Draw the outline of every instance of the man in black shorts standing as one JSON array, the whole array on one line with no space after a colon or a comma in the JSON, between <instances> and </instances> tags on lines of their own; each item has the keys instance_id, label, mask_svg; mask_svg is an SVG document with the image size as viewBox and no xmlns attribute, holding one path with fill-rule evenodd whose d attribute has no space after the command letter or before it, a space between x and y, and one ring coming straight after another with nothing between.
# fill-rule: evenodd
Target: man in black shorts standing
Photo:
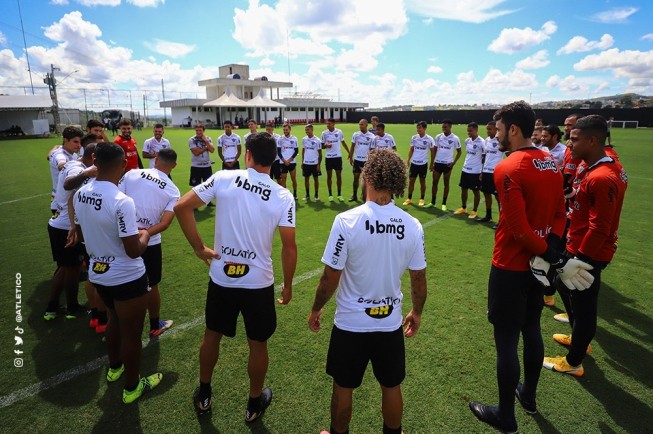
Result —
<instances>
[{"instance_id":1,"label":"man in black shorts standing","mask_svg":"<svg viewBox=\"0 0 653 434\"><path fill-rule=\"evenodd\" d=\"M351 153L344 139L342 131L335 127L335 121L332 117L327 120L327 129L322 132L321 139L323 147L326 151L325 162L325 166L327 174L327 186L329 194L328 201L333 203L334 199L332 188L332 172L336 171L337 198L339 202L344 202L341 189L342 185L342 179L341 175L342 169L342 158L341 145L348 152L348 160Z\"/></svg>"},{"instance_id":2,"label":"man in black shorts standing","mask_svg":"<svg viewBox=\"0 0 653 434\"><path fill-rule=\"evenodd\" d=\"M198 123L195 127L195 135L188 140L189 146L191 153L191 162L189 186L194 187L207 180L212 176L211 160L208 154L215 152L215 148L210 137L205 134L205 126ZM214 205L210 202L206 205L210 207Z\"/></svg>"},{"instance_id":3,"label":"man in black shorts standing","mask_svg":"<svg viewBox=\"0 0 653 434\"><path fill-rule=\"evenodd\" d=\"M432 166L435 152L434 147L435 143L432 137L426 133L427 125L425 121L421 121L416 124L416 129L417 133L411 137L410 147L405 166L409 167L409 181L407 198L403 203L404 206L411 205L415 181L419 176L420 188L420 198L417 206L425 207L426 177L428 172L428 168Z\"/></svg>"},{"instance_id":4,"label":"man in black shorts standing","mask_svg":"<svg viewBox=\"0 0 653 434\"><path fill-rule=\"evenodd\" d=\"M200 383L193 397L195 408L201 414L211 410L211 382L213 371L217 362L222 336L235 337L238 316L242 313L249 347L248 373L249 377L249 398L245 413L245 422L252 422L260 417L271 402L273 392L268 388L263 388L268 367L268 351L267 342L277 328L274 295L274 279L271 255L274 233L278 229L281 242L281 261L283 272L282 298L277 301L282 304L288 304L292 297L292 282L297 260L297 250L295 242L295 203L292 193L269 178L270 168L277 152L277 144L268 133L256 133L247 138L245 157L246 170L219 171L206 181L185 194L174 207L180 226L196 255L211 267L205 308L206 326L200 349ZM213 248L207 247L199 236L193 209L216 198L215 236Z\"/></svg>"}]
</instances>

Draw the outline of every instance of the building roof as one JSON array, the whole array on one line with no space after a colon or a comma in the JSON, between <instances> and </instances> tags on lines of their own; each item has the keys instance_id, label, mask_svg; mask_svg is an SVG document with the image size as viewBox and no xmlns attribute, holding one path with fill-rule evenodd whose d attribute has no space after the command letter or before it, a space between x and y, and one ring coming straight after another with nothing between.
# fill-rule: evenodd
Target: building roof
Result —
<instances>
[{"instance_id":1,"label":"building roof","mask_svg":"<svg viewBox=\"0 0 653 434\"><path fill-rule=\"evenodd\" d=\"M186 107L201 106L205 103L209 101L208 99L204 98L200 99L196 98L185 98L183 99L160 101L159 103L159 107L164 108Z\"/></svg>"},{"instance_id":2,"label":"building roof","mask_svg":"<svg viewBox=\"0 0 653 434\"><path fill-rule=\"evenodd\" d=\"M45 108L50 108L52 105L52 101L49 95L0 95L0 110L6 111L11 110L37 110Z\"/></svg>"},{"instance_id":3,"label":"building roof","mask_svg":"<svg viewBox=\"0 0 653 434\"><path fill-rule=\"evenodd\" d=\"M234 95L231 89L227 87L227 90L218 98L204 103L205 106L222 107L247 107L248 103Z\"/></svg>"},{"instance_id":4,"label":"building roof","mask_svg":"<svg viewBox=\"0 0 653 434\"><path fill-rule=\"evenodd\" d=\"M294 83L288 82L283 82L253 79L243 79L221 78L213 78L199 81L197 85L206 87L215 86L240 86L253 87L276 88L292 88Z\"/></svg>"},{"instance_id":5,"label":"building roof","mask_svg":"<svg viewBox=\"0 0 653 434\"><path fill-rule=\"evenodd\" d=\"M273 100L265 96L265 92L262 88L257 96L246 102L247 106L253 107L257 107L276 108L286 107L287 106L279 102Z\"/></svg>"}]
</instances>

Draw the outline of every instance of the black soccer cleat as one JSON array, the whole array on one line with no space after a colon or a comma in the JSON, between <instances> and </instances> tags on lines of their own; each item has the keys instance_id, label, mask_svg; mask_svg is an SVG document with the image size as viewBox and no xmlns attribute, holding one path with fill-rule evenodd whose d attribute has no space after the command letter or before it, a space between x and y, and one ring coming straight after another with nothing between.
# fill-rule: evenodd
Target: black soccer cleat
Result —
<instances>
[{"instance_id":1,"label":"black soccer cleat","mask_svg":"<svg viewBox=\"0 0 653 434\"><path fill-rule=\"evenodd\" d=\"M249 423L253 422L262 416L267 408L270 404L272 399L272 393L271 389L266 387L262 391L261 395L259 398L259 409L253 409L248 407L245 412L245 422Z\"/></svg>"},{"instance_id":2,"label":"black soccer cleat","mask_svg":"<svg viewBox=\"0 0 653 434\"><path fill-rule=\"evenodd\" d=\"M211 411L212 403L212 399L210 395L204 397L200 396L200 390L198 386L195 390L193 397L193 403L196 411L198 415L203 415L208 413Z\"/></svg>"},{"instance_id":3,"label":"black soccer cleat","mask_svg":"<svg viewBox=\"0 0 653 434\"><path fill-rule=\"evenodd\" d=\"M481 421L506 434L517 434L518 432L516 423L509 426L500 420L498 414L498 408L482 404L478 402L471 401L469 404L470 409L475 416Z\"/></svg>"}]
</instances>

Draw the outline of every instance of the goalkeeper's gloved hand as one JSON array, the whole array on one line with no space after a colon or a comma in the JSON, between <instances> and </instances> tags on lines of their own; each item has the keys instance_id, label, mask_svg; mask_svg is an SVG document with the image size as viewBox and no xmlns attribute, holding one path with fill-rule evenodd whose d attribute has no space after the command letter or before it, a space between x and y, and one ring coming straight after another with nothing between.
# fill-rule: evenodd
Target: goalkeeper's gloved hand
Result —
<instances>
[{"instance_id":1,"label":"goalkeeper's gloved hand","mask_svg":"<svg viewBox=\"0 0 653 434\"><path fill-rule=\"evenodd\" d=\"M581 291L589 288L594 281L594 276L588 271L594 268L592 265L577 258L570 258L562 268L556 268L561 281L567 288L571 290L575 289Z\"/></svg>"},{"instance_id":2,"label":"goalkeeper's gloved hand","mask_svg":"<svg viewBox=\"0 0 653 434\"><path fill-rule=\"evenodd\" d=\"M553 249L550 246L542 256L533 256L530 261L531 271L536 279L545 287L551 286L555 277L556 272L565 286L571 290L584 290L590 287L594 280L594 276L588 271L593 269L593 266L577 258L568 259Z\"/></svg>"}]
</instances>

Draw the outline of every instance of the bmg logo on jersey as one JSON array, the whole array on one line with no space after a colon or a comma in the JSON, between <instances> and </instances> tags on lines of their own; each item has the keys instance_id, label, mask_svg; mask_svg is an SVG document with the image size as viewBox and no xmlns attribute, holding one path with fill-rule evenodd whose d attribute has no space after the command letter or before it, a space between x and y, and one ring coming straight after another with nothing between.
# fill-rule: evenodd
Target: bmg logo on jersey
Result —
<instances>
[{"instance_id":1,"label":"bmg logo on jersey","mask_svg":"<svg viewBox=\"0 0 653 434\"><path fill-rule=\"evenodd\" d=\"M102 198L100 197L92 197L96 195L92 192L92 196L87 196L80 192L77 195L77 201L83 204L88 204L94 207L95 210L97 211L101 210L102 202Z\"/></svg>"},{"instance_id":2,"label":"bmg logo on jersey","mask_svg":"<svg viewBox=\"0 0 653 434\"><path fill-rule=\"evenodd\" d=\"M248 179L241 180L240 176L237 176L234 182L238 187L242 188L247 191L260 195L263 201L268 201L270 197L271 191L270 187L264 183L259 181L257 185L250 184Z\"/></svg>"},{"instance_id":3,"label":"bmg logo on jersey","mask_svg":"<svg viewBox=\"0 0 653 434\"><path fill-rule=\"evenodd\" d=\"M404 239L405 225L397 223L402 223L402 218L390 218L391 223L382 223L377 220L372 223L368 220L366 220L365 225L366 230L370 232L370 234L394 234L398 240Z\"/></svg>"},{"instance_id":4,"label":"bmg logo on jersey","mask_svg":"<svg viewBox=\"0 0 653 434\"><path fill-rule=\"evenodd\" d=\"M142 172L140 173L141 178L146 180L151 181L158 185L160 189L165 189L167 183L158 178L155 177L148 173Z\"/></svg>"},{"instance_id":5,"label":"bmg logo on jersey","mask_svg":"<svg viewBox=\"0 0 653 434\"><path fill-rule=\"evenodd\" d=\"M537 159L533 159L533 164L539 171L551 170L555 173L559 172L558 171L558 167L554 160L549 157L547 157L543 160Z\"/></svg>"},{"instance_id":6,"label":"bmg logo on jersey","mask_svg":"<svg viewBox=\"0 0 653 434\"><path fill-rule=\"evenodd\" d=\"M244 264L235 263L229 262L231 263L225 263L223 270L226 276L233 278L239 278L247 275L250 269L248 265Z\"/></svg>"}]
</instances>

